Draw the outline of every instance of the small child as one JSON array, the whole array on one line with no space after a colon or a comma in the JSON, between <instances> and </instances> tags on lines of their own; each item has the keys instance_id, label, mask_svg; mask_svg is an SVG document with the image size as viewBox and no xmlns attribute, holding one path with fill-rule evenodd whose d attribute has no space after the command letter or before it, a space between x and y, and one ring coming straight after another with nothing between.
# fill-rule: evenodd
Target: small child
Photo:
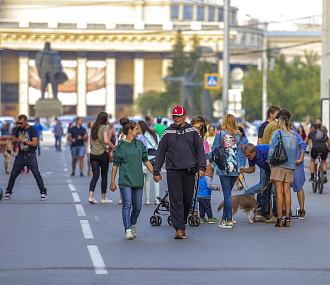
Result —
<instances>
[{"instance_id":1,"label":"small child","mask_svg":"<svg viewBox=\"0 0 330 285\"><path fill-rule=\"evenodd\" d=\"M5 158L4 163L6 173L9 174L11 170L12 157L16 155L15 154L13 150L11 142L8 142L6 146L3 154Z\"/></svg>"},{"instance_id":2,"label":"small child","mask_svg":"<svg viewBox=\"0 0 330 285\"><path fill-rule=\"evenodd\" d=\"M206 166L206 174L203 178L199 179L199 190L197 198L199 203L200 218L200 222L203 223L217 223L218 221L217 219L213 217L211 205L211 192L212 190L216 191L220 191L220 186L216 186L212 185L212 180L214 172L214 167L211 163ZM205 213L206 213L208 217L208 221L205 217Z\"/></svg>"}]
</instances>

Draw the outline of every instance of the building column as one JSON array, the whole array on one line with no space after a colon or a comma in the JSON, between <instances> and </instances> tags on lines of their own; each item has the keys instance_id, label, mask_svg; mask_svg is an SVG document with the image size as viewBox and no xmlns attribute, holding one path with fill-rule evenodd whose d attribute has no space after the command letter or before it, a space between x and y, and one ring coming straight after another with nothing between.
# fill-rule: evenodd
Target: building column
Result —
<instances>
[{"instance_id":1,"label":"building column","mask_svg":"<svg viewBox=\"0 0 330 285\"><path fill-rule=\"evenodd\" d=\"M19 115L24 114L29 117L29 99L28 95L29 87L29 53L27 52L23 52L23 51L19 53L19 92L18 107Z\"/></svg>"},{"instance_id":2,"label":"building column","mask_svg":"<svg viewBox=\"0 0 330 285\"><path fill-rule=\"evenodd\" d=\"M87 53L85 52L78 52L77 55L77 102L76 113L78 117L85 117L87 114L86 98L87 86Z\"/></svg>"},{"instance_id":3,"label":"building column","mask_svg":"<svg viewBox=\"0 0 330 285\"><path fill-rule=\"evenodd\" d=\"M133 95L133 99L134 103L135 101L139 96L140 94L144 93L144 68L145 64L144 59L144 52L135 52L134 55L134 78Z\"/></svg>"},{"instance_id":4,"label":"building column","mask_svg":"<svg viewBox=\"0 0 330 285\"><path fill-rule=\"evenodd\" d=\"M112 118L116 118L116 56L115 52L109 52L107 53L106 54L106 82L105 80L106 87L105 85L106 91L106 102L105 111L109 114L111 114Z\"/></svg>"},{"instance_id":5,"label":"building column","mask_svg":"<svg viewBox=\"0 0 330 285\"><path fill-rule=\"evenodd\" d=\"M168 66L171 64L170 53L166 52L165 51L162 55L163 59L162 60L162 78L165 78L167 76L168 70ZM166 90L166 85L164 80L162 83L162 92L165 92Z\"/></svg>"}]
</instances>

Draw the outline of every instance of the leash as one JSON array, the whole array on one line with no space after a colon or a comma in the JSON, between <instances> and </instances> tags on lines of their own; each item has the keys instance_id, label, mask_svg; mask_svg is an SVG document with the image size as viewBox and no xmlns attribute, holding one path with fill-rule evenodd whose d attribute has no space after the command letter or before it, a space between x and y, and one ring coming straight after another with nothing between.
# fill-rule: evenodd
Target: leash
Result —
<instances>
[{"instance_id":1,"label":"leash","mask_svg":"<svg viewBox=\"0 0 330 285\"><path fill-rule=\"evenodd\" d=\"M243 180L245 183L246 187L244 187L243 183L239 177L238 175L238 179L240 183L243 187L244 191L244 194L250 195L247 191L249 188L246 181L244 174L243 175ZM264 188L262 188L260 193L264 192L265 190L269 185L270 184L272 183L270 179L267 184Z\"/></svg>"}]
</instances>

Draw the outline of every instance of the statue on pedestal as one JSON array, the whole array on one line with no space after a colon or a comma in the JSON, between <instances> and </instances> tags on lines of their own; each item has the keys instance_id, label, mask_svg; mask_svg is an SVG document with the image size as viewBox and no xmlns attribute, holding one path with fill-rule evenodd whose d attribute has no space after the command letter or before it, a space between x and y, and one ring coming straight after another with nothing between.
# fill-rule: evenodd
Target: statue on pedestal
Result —
<instances>
[{"instance_id":1,"label":"statue on pedestal","mask_svg":"<svg viewBox=\"0 0 330 285\"><path fill-rule=\"evenodd\" d=\"M58 85L64 82L68 79L66 74L62 70L61 59L57 51L52 50L50 47L50 43L46 41L44 49L38 52L35 59L38 71L41 81L41 91L42 99L45 99L45 89L47 84L51 83L53 92L54 99L57 99Z\"/></svg>"}]
</instances>

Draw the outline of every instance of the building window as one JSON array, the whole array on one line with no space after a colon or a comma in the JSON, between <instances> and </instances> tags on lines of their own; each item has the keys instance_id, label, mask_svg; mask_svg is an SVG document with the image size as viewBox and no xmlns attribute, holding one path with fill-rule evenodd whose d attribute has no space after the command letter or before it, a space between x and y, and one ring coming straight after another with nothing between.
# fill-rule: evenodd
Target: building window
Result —
<instances>
[{"instance_id":1,"label":"building window","mask_svg":"<svg viewBox=\"0 0 330 285\"><path fill-rule=\"evenodd\" d=\"M223 8L219 8L218 13L218 22L223 22L224 20L224 12Z\"/></svg>"},{"instance_id":2,"label":"building window","mask_svg":"<svg viewBox=\"0 0 330 285\"><path fill-rule=\"evenodd\" d=\"M197 6L197 21L203 21L204 19L204 7L200 6Z\"/></svg>"},{"instance_id":3,"label":"building window","mask_svg":"<svg viewBox=\"0 0 330 285\"><path fill-rule=\"evenodd\" d=\"M186 20L192 20L193 18L193 6L189 5L184 5L183 8L183 19Z\"/></svg>"},{"instance_id":4,"label":"building window","mask_svg":"<svg viewBox=\"0 0 330 285\"><path fill-rule=\"evenodd\" d=\"M214 7L208 7L208 20L209 22L213 22L214 20Z\"/></svg>"},{"instance_id":5,"label":"building window","mask_svg":"<svg viewBox=\"0 0 330 285\"><path fill-rule=\"evenodd\" d=\"M171 19L179 19L179 6L177 5L171 5Z\"/></svg>"}]
</instances>

